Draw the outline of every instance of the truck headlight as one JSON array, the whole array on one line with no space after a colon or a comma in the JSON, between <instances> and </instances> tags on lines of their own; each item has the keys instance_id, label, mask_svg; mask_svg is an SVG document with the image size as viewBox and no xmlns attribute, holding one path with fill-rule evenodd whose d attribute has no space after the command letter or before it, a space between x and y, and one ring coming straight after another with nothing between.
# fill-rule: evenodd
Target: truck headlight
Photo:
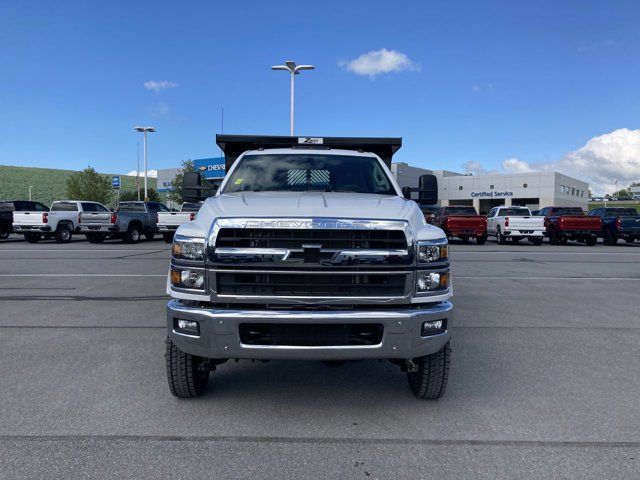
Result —
<instances>
[{"instance_id":1,"label":"truck headlight","mask_svg":"<svg viewBox=\"0 0 640 480\"><path fill-rule=\"evenodd\" d=\"M440 290L446 290L449 286L449 271L432 272L418 271L416 279L416 289L417 293L423 293Z\"/></svg>"},{"instance_id":2,"label":"truck headlight","mask_svg":"<svg viewBox=\"0 0 640 480\"><path fill-rule=\"evenodd\" d=\"M204 288L205 270L173 267L171 269L171 285L175 287L182 288L203 290Z\"/></svg>"},{"instance_id":3,"label":"truck headlight","mask_svg":"<svg viewBox=\"0 0 640 480\"><path fill-rule=\"evenodd\" d=\"M419 241L417 244L417 256L419 264L426 264L434 262L439 262L448 260L448 243L446 238L444 239L426 241Z\"/></svg>"},{"instance_id":4,"label":"truck headlight","mask_svg":"<svg viewBox=\"0 0 640 480\"><path fill-rule=\"evenodd\" d=\"M193 260L198 261L204 261L205 248L204 239L202 238L196 238L179 236L175 236L173 241L172 252L173 257L177 259Z\"/></svg>"}]
</instances>

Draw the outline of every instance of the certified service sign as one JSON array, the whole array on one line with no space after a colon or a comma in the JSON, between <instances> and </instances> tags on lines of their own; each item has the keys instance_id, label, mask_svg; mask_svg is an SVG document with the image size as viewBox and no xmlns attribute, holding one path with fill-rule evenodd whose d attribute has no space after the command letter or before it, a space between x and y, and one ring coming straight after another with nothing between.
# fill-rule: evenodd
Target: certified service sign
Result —
<instances>
[{"instance_id":1,"label":"certified service sign","mask_svg":"<svg viewBox=\"0 0 640 480\"><path fill-rule=\"evenodd\" d=\"M199 172L204 179L222 179L226 173L225 157L217 157L215 158L197 159L193 160L196 172Z\"/></svg>"}]
</instances>

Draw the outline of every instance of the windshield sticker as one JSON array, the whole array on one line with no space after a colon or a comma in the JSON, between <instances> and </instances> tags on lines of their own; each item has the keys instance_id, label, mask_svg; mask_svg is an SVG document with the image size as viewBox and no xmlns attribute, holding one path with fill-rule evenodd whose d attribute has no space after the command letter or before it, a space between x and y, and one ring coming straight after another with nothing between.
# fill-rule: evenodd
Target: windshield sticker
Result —
<instances>
[{"instance_id":1,"label":"windshield sticker","mask_svg":"<svg viewBox=\"0 0 640 480\"><path fill-rule=\"evenodd\" d=\"M239 178L237 179L236 179L234 183L235 185L239 185L243 183L243 178Z\"/></svg>"}]
</instances>

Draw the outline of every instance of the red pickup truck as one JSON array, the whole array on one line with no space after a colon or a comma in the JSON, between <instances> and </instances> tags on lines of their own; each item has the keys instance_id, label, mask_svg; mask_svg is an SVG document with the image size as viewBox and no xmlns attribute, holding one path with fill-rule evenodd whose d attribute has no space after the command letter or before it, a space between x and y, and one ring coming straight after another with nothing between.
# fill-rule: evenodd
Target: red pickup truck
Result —
<instances>
[{"instance_id":1,"label":"red pickup truck","mask_svg":"<svg viewBox=\"0 0 640 480\"><path fill-rule=\"evenodd\" d=\"M596 245L597 238L601 231L601 218L593 216L587 216L583 210L579 207L546 207L538 211L537 215L545 217L545 235L548 236L551 244L566 244L568 240L573 240L584 242L590 246Z\"/></svg>"},{"instance_id":2,"label":"red pickup truck","mask_svg":"<svg viewBox=\"0 0 640 480\"><path fill-rule=\"evenodd\" d=\"M485 216L480 216L472 206L457 206L453 205L440 208L433 220L433 224L441 228L445 233L447 238L458 237L465 243L472 237L476 239L477 244L481 245L485 243L487 238L487 221Z\"/></svg>"}]
</instances>

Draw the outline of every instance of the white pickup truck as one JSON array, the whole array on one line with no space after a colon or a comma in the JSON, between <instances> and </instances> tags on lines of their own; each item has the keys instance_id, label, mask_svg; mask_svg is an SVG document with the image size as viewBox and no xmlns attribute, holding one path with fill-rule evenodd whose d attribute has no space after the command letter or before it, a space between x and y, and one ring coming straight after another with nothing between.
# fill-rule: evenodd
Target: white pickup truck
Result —
<instances>
[{"instance_id":1,"label":"white pickup truck","mask_svg":"<svg viewBox=\"0 0 640 480\"><path fill-rule=\"evenodd\" d=\"M65 200L65 201L53 201L49 212L14 212L12 226L15 233L23 233L26 241L36 243L41 240L43 236L47 238L55 237L56 241L60 243L70 242L74 233L80 232L83 220L89 222L101 213L110 215L109 210L102 204L90 201Z\"/></svg>"},{"instance_id":2,"label":"white pickup truck","mask_svg":"<svg viewBox=\"0 0 640 480\"><path fill-rule=\"evenodd\" d=\"M450 364L449 327L454 323L447 237L441 228L427 224L418 204L409 198L417 191L422 204L437 204L437 179L432 175L421 175L419 188L400 188L389 169L394 152L401 146L401 138L312 138L230 135L217 135L217 143L225 153L227 176L218 190L202 185L199 173L185 173L182 193L187 201L206 199L195 220L181 225L174 236L167 289L172 298L167 307L166 373L171 393L185 399L203 394L211 371L229 359L323 360L333 366L349 361L368 359L387 359L407 373L409 385L416 398L436 399L444 395ZM328 399L331 386L324 386Z\"/></svg>"},{"instance_id":3,"label":"white pickup truck","mask_svg":"<svg viewBox=\"0 0 640 480\"><path fill-rule=\"evenodd\" d=\"M168 243L172 243L175 232L179 226L195 219L199 210L202 205L202 202L187 202L183 203L179 212L158 212L158 223L157 221L158 230L163 236L164 241Z\"/></svg>"},{"instance_id":4,"label":"white pickup truck","mask_svg":"<svg viewBox=\"0 0 640 480\"><path fill-rule=\"evenodd\" d=\"M542 245L545 230L544 217L533 216L528 207L512 206L501 206L492 208L487 216L487 232L488 236L494 236L498 244L505 244L508 237L515 243L524 238L528 238L529 241L535 245Z\"/></svg>"}]
</instances>

